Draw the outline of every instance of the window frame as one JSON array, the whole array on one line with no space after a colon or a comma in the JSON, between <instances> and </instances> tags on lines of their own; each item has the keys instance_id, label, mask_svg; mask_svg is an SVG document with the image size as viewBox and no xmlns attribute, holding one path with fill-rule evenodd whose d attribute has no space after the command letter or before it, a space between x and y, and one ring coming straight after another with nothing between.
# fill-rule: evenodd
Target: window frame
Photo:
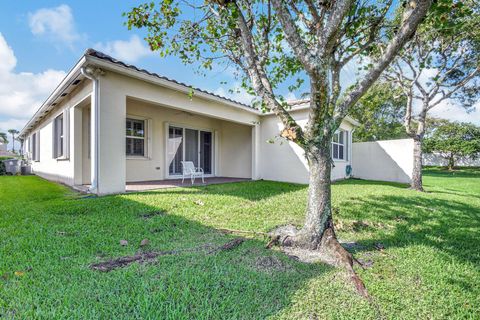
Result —
<instances>
[{"instance_id":1,"label":"window frame","mask_svg":"<svg viewBox=\"0 0 480 320\"><path fill-rule=\"evenodd\" d=\"M147 158L149 153L148 152L148 129L149 123L148 119L133 116L127 115L125 122L125 147L126 145L125 153L126 157L132 159L138 159ZM135 139L143 141L143 154L128 153L127 143L128 139ZM139 136L127 135L127 124L128 120L132 122L132 130L133 128L133 122L143 122L143 136Z\"/></svg>"},{"instance_id":2,"label":"window frame","mask_svg":"<svg viewBox=\"0 0 480 320\"><path fill-rule=\"evenodd\" d=\"M348 131L344 130L339 130L334 133L334 137L332 137L331 146L331 155L333 160L338 161L348 161L348 156L347 139ZM340 147L344 148L343 149L343 157L341 158L339 157L340 153ZM334 148L335 144L337 147L337 157L335 157ZM335 136L337 136L337 142L333 141L335 140ZM343 142L340 142L340 135L342 138Z\"/></svg>"}]
</instances>

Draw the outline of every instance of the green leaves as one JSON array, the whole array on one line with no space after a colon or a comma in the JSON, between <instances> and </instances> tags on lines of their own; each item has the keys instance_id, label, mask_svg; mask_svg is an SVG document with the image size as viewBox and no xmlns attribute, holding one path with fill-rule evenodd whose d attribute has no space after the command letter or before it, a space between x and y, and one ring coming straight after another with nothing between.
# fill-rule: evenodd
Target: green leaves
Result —
<instances>
[{"instance_id":1,"label":"green leaves","mask_svg":"<svg viewBox=\"0 0 480 320\"><path fill-rule=\"evenodd\" d=\"M369 141L393 139L405 138L406 136L402 123L405 113L405 107L406 101L404 97L400 94L399 90L394 88L391 84L384 82L380 82L370 89L367 93L351 110L348 114L360 122L360 126L355 129L354 137L356 141Z\"/></svg>"},{"instance_id":2,"label":"green leaves","mask_svg":"<svg viewBox=\"0 0 480 320\"><path fill-rule=\"evenodd\" d=\"M431 153L433 152L442 154L446 157L458 157L462 156L473 157L480 153L480 127L474 125L470 123L451 122L451 121L439 119L434 119L429 121L429 125L430 127L424 141L424 152Z\"/></svg>"}]
</instances>

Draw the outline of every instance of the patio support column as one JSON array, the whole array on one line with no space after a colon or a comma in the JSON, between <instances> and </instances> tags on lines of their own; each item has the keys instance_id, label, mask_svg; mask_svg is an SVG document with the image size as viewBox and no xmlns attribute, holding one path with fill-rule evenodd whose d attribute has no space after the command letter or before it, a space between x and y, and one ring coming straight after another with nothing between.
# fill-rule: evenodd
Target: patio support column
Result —
<instances>
[{"instance_id":1,"label":"patio support column","mask_svg":"<svg viewBox=\"0 0 480 320\"><path fill-rule=\"evenodd\" d=\"M260 127L260 123L255 123L255 124L252 128L252 178L253 180L257 180L261 178L260 167L260 134L261 136Z\"/></svg>"},{"instance_id":2,"label":"patio support column","mask_svg":"<svg viewBox=\"0 0 480 320\"><path fill-rule=\"evenodd\" d=\"M121 86L116 81L115 74L107 73L99 79L99 91L98 126L97 141L98 139L98 185L97 194L124 193L126 186L126 144L125 140L126 120L126 95Z\"/></svg>"},{"instance_id":3,"label":"patio support column","mask_svg":"<svg viewBox=\"0 0 480 320\"><path fill-rule=\"evenodd\" d=\"M83 165L82 160L83 156L82 151L83 146L82 135L82 119L83 111L80 107L76 106L72 108L73 119L71 129L71 137L70 142L71 146L70 151L70 156L73 160L74 168L74 185L81 185L83 180L82 171Z\"/></svg>"}]
</instances>

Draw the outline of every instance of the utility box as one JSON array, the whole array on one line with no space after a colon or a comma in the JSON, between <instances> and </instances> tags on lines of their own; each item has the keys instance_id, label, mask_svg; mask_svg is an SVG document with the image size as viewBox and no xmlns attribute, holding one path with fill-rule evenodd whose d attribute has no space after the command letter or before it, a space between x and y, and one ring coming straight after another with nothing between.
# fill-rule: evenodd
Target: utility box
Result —
<instances>
[{"instance_id":1,"label":"utility box","mask_svg":"<svg viewBox=\"0 0 480 320\"><path fill-rule=\"evenodd\" d=\"M32 170L31 165L22 165L21 168L21 175L30 175L32 174Z\"/></svg>"}]
</instances>

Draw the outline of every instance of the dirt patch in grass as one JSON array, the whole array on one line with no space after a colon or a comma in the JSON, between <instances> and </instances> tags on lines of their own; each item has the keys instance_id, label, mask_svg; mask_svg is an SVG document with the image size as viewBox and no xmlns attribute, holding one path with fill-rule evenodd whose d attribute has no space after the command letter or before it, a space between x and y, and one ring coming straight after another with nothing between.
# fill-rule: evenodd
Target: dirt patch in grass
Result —
<instances>
[{"instance_id":1,"label":"dirt patch in grass","mask_svg":"<svg viewBox=\"0 0 480 320\"><path fill-rule=\"evenodd\" d=\"M289 270L292 269L289 265L285 263L277 257L275 256L263 256L256 258L253 262L252 267L257 270L260 271L269 273L278 272L284 272Z\"/></svg>"},{"instance_id":2,"label":"dirt patch in grass","mask_svg":"<svg viewBox=\"0 0 480 320\"><path fill-rule=\"evenodd\" d=\"M154 211L141 214L140 217L140 218L145 219L145 220L150 219L156 216L163 216L167 214L163 211L159 210L158 211Z\"/></svg>"},{"instance_id":3,"label":"dirt patch in grass","mask_svg":"<svg viewBox=\"0 0 480 320\"><path fill-rule=\"evenodd\" d=\"M96 271L107 272L111 271L115 269L125 267L135 262L142 263L153 262L157 257L164 256L177 255L182 253L203 252L207 254L215 254L224 251L233 250L244 242L245 238L235 238L220 246L214 246L209 243L199 246L191 248L170 250L153 252L148 252L140 253L130 256L125 256L90 265L91 269Z\"/></svg>"}]
</instances>

